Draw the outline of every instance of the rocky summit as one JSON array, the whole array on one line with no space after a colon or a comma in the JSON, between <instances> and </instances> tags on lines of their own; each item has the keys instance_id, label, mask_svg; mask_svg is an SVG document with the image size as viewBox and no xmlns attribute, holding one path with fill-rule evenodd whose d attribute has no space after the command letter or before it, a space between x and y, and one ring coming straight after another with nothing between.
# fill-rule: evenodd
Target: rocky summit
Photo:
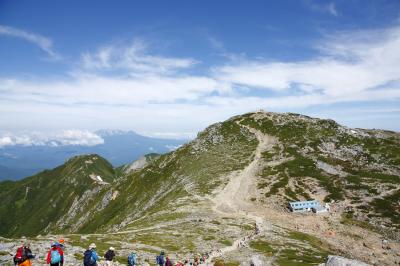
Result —
<instances>
[{"instance_id":1,"label":"rocky summit","mask_svg":"<svg viewBox=\"0 0 400 266\"><path fill-rule=\"evenodd\" d=\"M321 265L339 265L341 259L329 255L341 256L344 261L354 261L355 265L395 265L400 263L400 134L395 132L346 128L331 120L324 120L291 113L280 114L260 111L233 117L226 121L212 125L198 134L196 139L167 154L146 156L134 163L116 168L98 155L93 154L74 157L55 169L45 171L19 181L6 181L0 183L0 256L0 263L10 263L21 238L25 237L31 243L32 251L38 255L34 265L45 265L44 256L51 241L62 238L66 240L66 265L79 265L84 250L92 242L96 243L101 256L111 245L117 249L117 261L124 264L130 251L135 250L142 264L154 264L156 255L163 249L175 261L206 254L208 264L222 259L226 265ZM291 212L288 208L289 202L302 202L315 199L323 206L329 206L329 211L321 213L305 212Z\"/></svg>"}]
</instances>

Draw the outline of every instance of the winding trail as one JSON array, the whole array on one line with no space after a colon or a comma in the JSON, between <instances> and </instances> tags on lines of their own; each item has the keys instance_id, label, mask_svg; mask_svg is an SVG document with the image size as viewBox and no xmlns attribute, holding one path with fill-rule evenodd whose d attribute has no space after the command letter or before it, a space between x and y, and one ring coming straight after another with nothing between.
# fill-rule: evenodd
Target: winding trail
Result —
<instances>
[{"instance_id":1,"label":"winding trail","mask_svg":"<svg viewBox=\"0 0 400 266\"><path fill-rule=\"evenodd\" d=\"M250 219L255 221L255 232L250 235L244 236L234 241L232 245L217 251L212 251L206 262L210 264L213 258L221 256L225 253L231 252L242 246L247 246L249 241L264 230L264 219L258 214L256 205L250 201L252 194L251 189L255 187L257 174L262 170L262 153L272 148L276 142L276 138L266 135L255 129L238 124L241 126L246 128L255 135L259 143L255 151L254 158L252 162L242 170L231 173L229 177L229 182L222 190L217 192L215 197L211 199L213 203L213 211L223 215L227 215L238 218L241 217Z\"/></svg>"}]
</instances>

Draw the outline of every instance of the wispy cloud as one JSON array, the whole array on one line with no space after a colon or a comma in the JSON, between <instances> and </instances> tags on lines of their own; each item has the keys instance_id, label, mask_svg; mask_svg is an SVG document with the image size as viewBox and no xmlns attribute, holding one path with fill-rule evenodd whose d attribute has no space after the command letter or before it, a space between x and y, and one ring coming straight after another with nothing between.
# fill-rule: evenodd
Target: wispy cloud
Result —
<instances>
[{"instance_id":1,"label":"wispy cloud","mask_svg":"<svg viewBox=\"0 0 400 266\"><path fill-rule=\"evenodd\" d=\"M225 48L223 42L216 38L216 37L210 35L206 37L208 38L207 39L209 43L210 43L212 47L218 50L226 51L225 50Z\"/></svg>"},{"instance_id":2,"label":"wispy cloud","mask_svg":"<svg viewBox=\"0 0 400 266\"><path fill-rule=\"evenodd\" d=\"M19 38L32 43L36 45L48 54L48 56L52 59L59 59L62 57L56 53L53 49L53 45L52 40L39 34L30 32L20 29L13 27L2 25L0 25L0 35L9 36Z\"/></svg>"},{"instance_id":3,"label":"wispy cloud","mask_svg":"<svg viewBox=\"0 0 400 266\"><path fill-rule=\"evenodd\" d=\"M8 93L2 98L22 103L32 102L56 105L103 105L107 106L118 105L142 105L154 103L164 104L179 101L193 101L199 98L220 90L219 82L211 78L199 76L183 76L171 77L152 75L153 74L136 77L111 77L96 75L89 75L75 76L75 80L69 81L45 82L46 83L14 80L0 80L0 90Z\"/></svg>"},{"instance_id":4,"label":"wispy cloud","mask_svg":"<svg viewBox=\"0 0 400 266\"><path fill-rule=\"evenodd\" d=\"M397 91L400 87L400 39L400 27L395 27L381 32L379 35L373 35L371 31L341 33L330 37L318 45L321 55L310 60L295 62L270 62L266 60L243 60L239 62L232 62L214 69L214 76L223 81L232 85L257 88L284 93L289 93L293 96L294 91L303 96L318 95L331 101L335 99L339 101L352 100L365 100L365 94L379 94L381 98L391 99L393 90ZM311 100L302 104L313 104Z\"/></svg>"},{"instance_id":5,"label":"wispy cloud","mask_svg":"<svg viewBox=\"0 0 400 266\"><path fill-rule=\"evenodd\" d=\"M112 45L104 46L94 53L84 53L82 56L82 64L85 70L111 70L115 71L116 69L129 71L131 74L140 73L169 73L181 69L189 68L196 64L196 60L189 58L180 58L152 55L148 53L148 44L144 41L136 38L131 44L126 46L122 45Z\"/></svg>"},{"instance_id":6,"label":"wispy cloud","mask_svg":"<svg viewBox=\"0 0 400 266\"><path fill-rule=\"evenodd\" d=\"M327 11L332 15L334 16L338 16L338 13L336 9L335 3L332 2L330 3L326 6Z\"/></svg>"},{"instance_id":7,"label":"wispy cloud","mask_svg":"<svg viewBox=\"0 0 400 266\"><path fill-rule=\"evenodd\" d=\"M323 13L327 13L333 16L338 16L339 14L337 10L336 5L334 2L330 2L325 4L317 3L316 1L312 0L307 0L303 2L312 10Z\"/></svg>"}]
</instances>

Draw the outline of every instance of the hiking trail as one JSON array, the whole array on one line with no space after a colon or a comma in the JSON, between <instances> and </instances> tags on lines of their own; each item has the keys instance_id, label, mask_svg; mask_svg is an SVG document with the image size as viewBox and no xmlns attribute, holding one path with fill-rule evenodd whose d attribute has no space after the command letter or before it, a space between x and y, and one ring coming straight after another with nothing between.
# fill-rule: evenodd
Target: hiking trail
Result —
<instances>
[{"instance_id":1,"label":"hiking trail","mask_svg":"<svg viewBox=\"0 0 400 266\"><path fill-rule=\"evenodd\" d=\"M209 264L213 258L221 256L225 253L231 252L243 246L247 246L249 241L264 230L264 218L258 213L257 208L250 200L252 192L251 189L255 187L257 174L261 171L263 166L262 153L272 148L276 142L276 138L266 135L259 131L249 127L238 124L244 127L254 134L259 142L254 154L254 158L252 162L241 171L236 171L230 174L228 184L221 190L217 192L215 197L210 200L213 202L212 210L222 215L227 215L235 217L244 217L255 221L255 232L249 235L240 238L234 241L232 245L216 251L212 251L207 260Z\"/></svg>"}]
</instances>

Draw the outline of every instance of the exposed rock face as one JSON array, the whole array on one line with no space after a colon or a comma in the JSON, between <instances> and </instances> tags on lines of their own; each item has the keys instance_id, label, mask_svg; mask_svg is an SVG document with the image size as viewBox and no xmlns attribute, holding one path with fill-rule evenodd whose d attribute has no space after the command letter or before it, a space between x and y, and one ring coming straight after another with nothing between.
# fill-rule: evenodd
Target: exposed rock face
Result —
<instances>
[{"instance_id":1,"label":"exposed rock face","mask_svg":"<svg viewBox=\"0 0 400 266\"><path fill-rule=\"evenodd\" d=\"M326 265L324 266L370 266L370 264L366 264L366 263L355 260L353 260L345 258L339 256L335 256L330 255L328 258L327 262L325 264L321 264L322 266Z\"/></svg>"},{"instance_id":2,"label":"exposed rock face","mask_svg":"<svg viewBox=\"0 0 400 266\"><path fill-rule=\"evenodd\" d=\"M160 155L155 153L151 153L141 157L137 160L129 164L127 164L122 167L122 171L126 174L130 174L145 167L150 163L157 159Z\"/></svg>"},{"instance_id":3,"label":"exposed rock face","mask_svg":"<svg viewBox=\"0 0 400 266\"><path fill-rule=\"evenodd\" d=\"M134 171L142 168L146 166L147 164L146 156L145 158L144 156L140 158L132 163L132 164L126 166L128 167L124 168L124 170L125 173L130 173Z\"/></svg>"},{"instance_id":4,"label":"exposed rock face","mask_svg":"<svg viewBox=\"0 0 400 266\"><path fill-rule=\"evenodd\" d=\"M318 161L317 159L316 164L317 168L318 168L326 172L327 173L334 175L339 175L337 176L344 177L348 175L348 174L342 171L340 166L336 166L336 167L321 161Z\"/></svg>"},{"instance_id":5,"label":"exposed rock face","mask_svg":"<svg viewBox=\"0 0 400 266\"><path fill-rule=\"evenodd\" d=\"M251 259L251 265L258 266L263 266L264 264L263 260L259 257L261 256L254 255Z\"/></svg>"}]
</instances>

